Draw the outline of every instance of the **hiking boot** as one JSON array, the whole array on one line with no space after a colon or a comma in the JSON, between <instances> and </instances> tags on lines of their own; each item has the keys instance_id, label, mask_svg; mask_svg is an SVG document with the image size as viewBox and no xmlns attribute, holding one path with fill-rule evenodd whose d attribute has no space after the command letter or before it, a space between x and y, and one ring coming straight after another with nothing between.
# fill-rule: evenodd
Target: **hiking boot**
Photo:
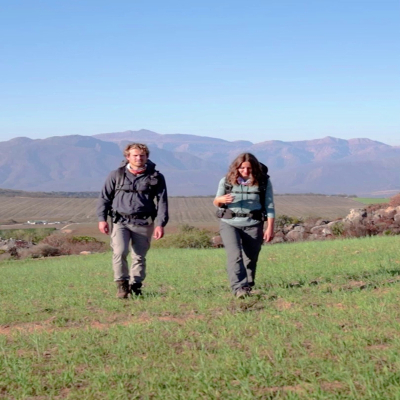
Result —
<instances>
[{"instance_id":1,"label":"hiking boot","mask_svg":"<svg viewBox=\"0 0 400 400\"><path fill-rule=\"evenodd\" d=\"M116 281L117 288L117 292L116 297L120 299L124 299L128 298L130 292L129 289L129 281L125 280L121 281Z\"/></svg>"},{"instance_id":2,"label":"hiking boot","mask_svg":"<svg viewBox=\"0 0 400 400\"><path fill-rule=\"evenodd\" d=\"M241 287L243 288L239 288L235 293L235 297L241 299L245 298L250 296L251 288L249 287Z\"/></svg>"},{"instance_id":3,"label":"hiking boot","mask_svg":"<svg viewBox=\"0 0 400 400\"><path fill-rule=\"evenodd\" d=\"M142 294L142 289L141 291L142 283L134 283L130 285L130 290L132 294L133 295L137 296L141 296Z\"/></svg>"}]
</instances>

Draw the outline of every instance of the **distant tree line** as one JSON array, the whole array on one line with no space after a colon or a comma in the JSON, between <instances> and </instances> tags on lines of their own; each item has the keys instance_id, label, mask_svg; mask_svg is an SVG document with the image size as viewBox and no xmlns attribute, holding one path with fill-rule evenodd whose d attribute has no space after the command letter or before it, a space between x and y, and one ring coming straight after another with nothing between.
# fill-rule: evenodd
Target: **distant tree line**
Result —
<instances>
[{"instance_id":1,"label":"distant tree line","mask_svg":"<svg viewBox=\"0 0 400 400\"><path fill-rule=\"evenodd\" d=\"M51 197L58 198L62 197L67 198L96 198L99 196L99 192L65 192L61 191L43 192L32 192L19 190L5 189L0 189L0 197L29 197L36 198ZM330 194L312 193L286 193L282 194L278 193L275 193L275 196L282 196L280 195L289 196L332 196L353 198L357 198L358 196L354 194L350 195L344 194L336 194L328 195ZM181 196L169 196L176 198L206 198L210 197L214 199L215 195L209 195L187 196L179 195Z\"/></svg>"},{"instance_id":2,"label":"distant tree line","mask_svg":"<svg viewBox=\"0 0 400 400\"><path fill-rule=\"evenodd\" d=\"M43 198L47 198L52 197L57 198L61 197L72 198L96 198L99 196L99 192L64 192L60 191L44 192L33 192L17 190L5 189L0 189L0 197L22 197Z\"/></svg>"}]
</instances>

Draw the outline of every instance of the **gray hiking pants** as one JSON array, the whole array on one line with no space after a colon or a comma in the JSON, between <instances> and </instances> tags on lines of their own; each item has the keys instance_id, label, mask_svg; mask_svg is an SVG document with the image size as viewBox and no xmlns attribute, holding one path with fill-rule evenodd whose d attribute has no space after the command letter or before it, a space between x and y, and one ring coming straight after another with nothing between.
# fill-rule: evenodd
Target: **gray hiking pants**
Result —
<instances>
[{"instance_id":1,"label":"gray hiking pants","mask_svg":"<svg viewBox=\"0 0 400 400\"><path fill-rule=\"evenodd\" d=\"M112 261L115 281L125 280L129 280L130 284L137 283L142 283L146 275L146 256L147 252L150 247L151 238L154 228L154 224L146 225L136 225L126 222L118 222L113 225L111 237L111 246L113 250L113 254ZM131 249L131 253L132 263L130 273L129 273L127 257Z\"/></svg>"},{"instance_id":2,"label":"gray hiking pants","mask_svg":"<svg viewBox=\"0 0 400 400\"><path fill-rule=\"evenodd\" d=\"M234 294L240 288L248 286L254 286L256 270L256 265L263 241L263 222L249 227L234 227L227 223L220 221L220 233L227 255L227 269L228 277L231 288Z\"/></svg>"}]
</instances>

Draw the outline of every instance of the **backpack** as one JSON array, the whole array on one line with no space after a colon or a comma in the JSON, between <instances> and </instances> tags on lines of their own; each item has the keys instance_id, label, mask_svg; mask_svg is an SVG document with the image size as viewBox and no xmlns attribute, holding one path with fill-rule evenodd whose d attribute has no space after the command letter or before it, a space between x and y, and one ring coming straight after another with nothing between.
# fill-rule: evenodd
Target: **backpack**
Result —
<instances>
[{"instance_id":1,"label":"backpack","mask_svg":"<svg viewBox=\"0 0 400 400\"><path fill-rule=\"evenodd\" d=\"M124 183L126 164L127 166L128 162L123 161L121 165L117 170L117 174L115 188L115 194L120 191L136 193L141 193L150 191L154 189L155 189L159 182L158 175L159 175L159 171L155 170L154 171L149 177L147 190L139 191L138 191L134 189L122 189Z\"/></svg>"},{"instance_id":2,"label":"backpack","mask_svg":"<svg viewBox=\"0 0 400 400\"><path fill-rule=\"evenodd\" d=\"M260 162L261 168L263 175L262 180L259 184L259 191L254 192L255 194L259 194L260 198L261 207L262 207L261 211L263 220L266 213L265 205L266 191L267 186L269 178L268 171L268 167L264 164ZM219 208L224 210L217 210L217 217L222 218L227 218L229 219L233 217L230 215L226 215L228 210L226 204ZM237 191L233 191L233 185L227 182L224 183L225 194L234 193L242 193ZM255 212L251 213L254 214ZM233 213L228 213L231 214Z\"/></svg>"},{"instance_id":3,"label":"backpack","mask_svg":"<svg viewBox=\"0 0 400 400\"><path fill-rule=\"evenodd\" d=\"M123 160L120 167L117 169L116 184L115 183L114 198L117 193L122 191L126 192L135 193L143 193L150 192L155 190L159 182L158 176L160 171L155 170L148 178L148 185L146 190L141 190L139 191L135 189L122 189L123 185L124 185L126 164L128 164L127 160ZM110 208L108 214L111 218L112 223L116 223L121 216L114 210Z\"/></svg>"}]
</instances>

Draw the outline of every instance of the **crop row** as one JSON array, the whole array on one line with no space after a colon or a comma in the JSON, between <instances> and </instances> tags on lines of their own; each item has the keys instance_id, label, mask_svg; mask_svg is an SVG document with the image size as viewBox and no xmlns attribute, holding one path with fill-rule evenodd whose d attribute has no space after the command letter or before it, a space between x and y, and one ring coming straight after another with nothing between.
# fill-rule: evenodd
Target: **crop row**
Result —
<instances>
[{"instance_id":1,"label":"crop row","mask_svg":"<svg viewBox=\"0 0 400 400\"><path fill-rule=\"evenodd\" d=\"M2 197L0 203L0 223L6 223L11 221L24 222L31 220L46 220L50 222L58 221L89 222L96 221L96 199L84 198L15 198ZM347 198L333 196L293 195L282 195L275 198L277 214L301 217L313 216L333 219L347 215L350 209L360 207L360 203ZM216 223L215 210L211 197L173 197L169 199L171 223L179 224L186 223Z\"/></svg>"}]
</instances>

